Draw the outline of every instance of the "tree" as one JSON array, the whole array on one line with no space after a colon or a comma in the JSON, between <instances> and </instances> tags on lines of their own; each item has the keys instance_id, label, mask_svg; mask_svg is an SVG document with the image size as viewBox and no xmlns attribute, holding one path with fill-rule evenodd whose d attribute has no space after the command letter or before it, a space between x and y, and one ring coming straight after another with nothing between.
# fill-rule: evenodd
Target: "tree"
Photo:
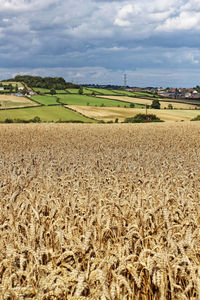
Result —
<instances>
[{"instance_id":1,"label":"tree","mask_svg":"<svg viewBox=\"0 0 200 300\"><path fill-rule=\"evenodd\" d=\"M11 92L12 94L13 88L12 84L9 84L8 86L10 94Z\"/></svg>"},{"instance_id":2,"label":"tree","mask_svg":"<svg viewBox=\"0 0 200 300\"><path fill-rule=\"evenodd\" d=\"M50 91L51 96L52 95L55 95L56 93L56 91L53 87Z\"/></svg>"},{"instance_id":3,"label":"tree","mask_svg":"<svg viewBox=\"0 0 200 300\"><path fill-rule=\"evenodd\" d=\"M124 121L124 123L138 123L155 122L164 122L161 120L156 115L152 114L143 114L142 113L135 115L136 116L130 118L126 118Z\"/></svg>"},{"instance_id":4,"label":"tree","mask_svg":"<svg viewBox=\"0 0 200 300\"><path fill-rule=\"evenodd\" d=\"M25 86L23 90L22 89L22 93L24 96L27 92L27 90Z\"/></svg>"},{"instance_id":5,"label":"tree","mask_svg":"<svg viewBox=\"0 0 200 300\"><path fill-rule=\"evenodd\" d=\"M173 109L173 105L171 104L169 104L168 107L168 109Z\"/></svg>"},{"instance_id":6,"label":"tree","mask_svg":"<svg viewBox=\"0 0 200 300\"><path fill-rule=\"evenodd\" d=\"M82 95L83 93L83 87L81 85L79 89L79 94Z\"/></svg>"},{"instance_id":7,"label":"tree","mask_svg":"<svg viewBox=\"0 0 200 300\"><path fill-rule=\"evenodd\" d=\"M135 106L134 102L133 104L132 102L130 105L130 108L134 108Z\"/></svg>"},{"instance_id":8,"label":"tree","mask_svg":"<svg viewBox=\"0 0 200 300\"><path fill-rule=\"evenodd\" d=\"M156 99L152 101L152 103L151 108L158 109L160 109L160 104L159 100Z\"/></svg>"}]
</instances>

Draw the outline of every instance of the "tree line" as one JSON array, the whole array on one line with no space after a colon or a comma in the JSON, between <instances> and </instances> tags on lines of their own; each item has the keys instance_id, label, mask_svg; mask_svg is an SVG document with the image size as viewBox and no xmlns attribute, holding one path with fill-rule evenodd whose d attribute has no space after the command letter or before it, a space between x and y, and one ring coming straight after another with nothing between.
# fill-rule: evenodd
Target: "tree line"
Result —
<instances>
[{"instance_id":1,"label":"tree line","mask_svg":"<svg viewBox=\"0 0 200 300\"><path fill-rule=\"evenodd\" d=\"M28 86L31 88L35 87L39 88L43 88L60 90L68 88L78 88L81 86L71 83L72 82L67 82L61 77L44 77L44 78L40 76L22 75L18 75L13 79L6 79L6 81L13 81L24 82Z\"/></svg>"}]
</instances>

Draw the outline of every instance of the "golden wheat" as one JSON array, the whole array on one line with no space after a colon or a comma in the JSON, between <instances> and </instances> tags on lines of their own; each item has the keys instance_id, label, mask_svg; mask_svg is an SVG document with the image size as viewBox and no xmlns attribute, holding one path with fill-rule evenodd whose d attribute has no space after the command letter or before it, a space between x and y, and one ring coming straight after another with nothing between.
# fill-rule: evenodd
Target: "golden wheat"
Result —
<instances>
[{"instance_id":1,"label":"golden wheat","mask_svg":"<svg viewBox=\"0 0 200 300\"><path fill-rule=\"evenodd\" d=\"M178 124L124 124L102 125L56 124L0 125L0 262L0 299L74 299L120 299L144 300L173 299L200 299L200 293L200 171L199 167L200 155L200 124L196 123Z\"/></svg>"}]
</instances>

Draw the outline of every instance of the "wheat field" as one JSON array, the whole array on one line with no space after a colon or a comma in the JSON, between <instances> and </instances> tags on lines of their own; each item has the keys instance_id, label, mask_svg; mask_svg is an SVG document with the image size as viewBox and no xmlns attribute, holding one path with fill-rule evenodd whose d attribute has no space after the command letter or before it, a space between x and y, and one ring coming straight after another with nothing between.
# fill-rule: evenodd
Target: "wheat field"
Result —
<instances>
[{"instance_id":1,"label":"wheat field","mask_svg":"<svg viewBox=\"0 0 200 300\"><path fill-rule=\"evenodd\" d=\"M200 299L200 171L199 167L200 155L200 122L191 123L123 124L0 124L0 262L0 299L40 299L44 300L59 299L141 300L171 300Z\"/></svg>"},{"instance_id":2,"label":"wheat field","mask_svg":"<svg viewBox=\"0 0 200 300\"><path fill-rule=\"evenodd\" d=\"M150 99L146 99L133 97L121 96L99 96L101 95L97 96L100 98L104 98L109 99L123 101L127 102L132 103L142 104L151 106L152 102L152 100ZM161 107L161 109L168 108L168 104L172 104L173 108L178 109L184 109L186 110L191 109L195 109L196 106L194 104L174 102L172 98L170 102L170 99L159 99Z\"/></svg>"},{"instance_id":3,"label":"wheat field","mask_svg":"<svg viewBox=\"0 0 200 300\"><path fill-rule=\"evenodd\" d=\"M145 109L137 108L130 108L108 107L96 107L82 106L69 105L65 106L71 108L79 113L80 113L89 118L93 118L97 120L102 120L106 122L111 121L115 121L116 117L120 122L124 122L125 118L129 118L134 116L137 114L142 113L146 113ZM200 111L199 110L195 110L169 109L149 109L147 110L149 114L154 114L162 120L166 122L172 122L189 121L193 118L197 117L200 113Z\"/></svg>"}]
</instances>

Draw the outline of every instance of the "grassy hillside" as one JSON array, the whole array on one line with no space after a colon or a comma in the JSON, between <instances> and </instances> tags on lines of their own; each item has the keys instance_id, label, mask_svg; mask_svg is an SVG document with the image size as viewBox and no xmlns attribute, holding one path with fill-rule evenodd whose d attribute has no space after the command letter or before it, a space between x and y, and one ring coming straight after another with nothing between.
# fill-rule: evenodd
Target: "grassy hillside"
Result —
<instances>
[{"instance_id":1,"label":"grassy hillside","mask_svg":"<svg viewBox=\"0 0 200 300\"><path fill-rule=\"evenodd\" d=\"M109 99L96 97L92 96L80 95L57 95L57 98L58 96L60 102L67 105L74 105L93 106L97 106L116 107L122 107L127 106L125 107L130 107L130 103L127 103L120 101ZM142 105L138 105L138 107L142 107Z\"/></svg>"},{"instance_id":2,"label":"grassy hillside","mask_svg":"<svg viewBox=\"0 0 200 300\"><path fill-rule=\"evenodd\" d=\"M50 89L42 88L33 88L33 91L37 92L46 93L50 93Z\"/></svg>"},{"instance_id":3,"label":"grassy hillside","mask_svg":"<svg viewBox=\"0 0 200 300\"><path fill-rule=\"evenodd\" d=\"M98 94L105 95L115 95L117 94L113 91L108 89L96 88L89 88L87 89Z\"/></svg>"},{"instance_id":4,"label":"grassy hillside","mask_svg":"<svg viewBox=\"0 0 200 300\"><path fill-rule=\"evenodd\" d=\"M39 95L35 95L30 98L32 99L40 104L47 105L52 105L56 104L54 105L58 104L57 99L55 96L52 96L48 95L50 96L44 95L46 96Z\"/></svg>"},{"instance_id":5,"label":"grassy hillside","mask_svg":"<svg viewBox=\"0 0 200 300\"><path fill-rule=\"evenodd\" d=\"M71 94L78 94L79 93L79 89L77 88L70 88L72 89L69 88L65 90L67 91L67 92Z\"/></svg>"}]
</instances>

